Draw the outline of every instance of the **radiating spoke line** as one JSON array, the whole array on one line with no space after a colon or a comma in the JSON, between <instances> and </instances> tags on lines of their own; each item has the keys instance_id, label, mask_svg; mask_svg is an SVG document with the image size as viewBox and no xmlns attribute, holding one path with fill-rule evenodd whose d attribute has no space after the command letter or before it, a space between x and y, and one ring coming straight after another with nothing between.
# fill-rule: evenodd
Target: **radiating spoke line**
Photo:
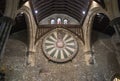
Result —
<instances>
[{"instance_id":1,"label":"radiating spoke line","mask_svg":"<svg viewBox=\"0 0 120 81\"><path fill-rule=\"evenodd\" d=\"M60 59L61 59L61 55L59 50L58 53L58 54L57 58Z\"/></svg>"},{"instance_id":2,"label":"radiating spoke line","mask_svg":"<svg viewBox=\"0 0 120 81\"><path fill-rule=\"evenodd\" d=\"M55 41L50 38L51 36L46 39L49 41L50 41L54 42Z\"/></svg>"},{"instance_id":3,"label":"radiating spoke line","mask_svg":"<svg viewBox=\"0 0 120 81\"><path fill-rule=\"evenodd\" d=\"M68 57L64 50L63 51L64 57L67 58Z\"/></svg>"},{"instance_id":4,"label":"radiating spoke line","mask_svg":"<svg viewBox=\"0 0 120 81\"><path fill-rule=\"evenodd\" d=\"M54 47L52 50L48 51L48 54L51 55L51 53L54 53L52 52L56 50Z\"/></svg>"},{"instance_id":5,"label":"radiating spoke line","mask_svg":"<svg viewBox=\"0 0 120 81\"><path fill-rule=\"evenodd\" d=\"M56 50L55 51L54 50L52 54L49 55L52 57L54 57Z\"/></svg>"},{"instance_id":6,"label":"radiating spoke line","mask_svg":"<svg viewBox=\"0 0 120 81\"><path fill-rule=\"evenodd\" d=\"M46 46L46 49L53 48L55 46L53 45L50 45Z\"/></svg>"},{"instance_id":7,"label":"radiating spoke line","mask_svg":"<svg viewBox=\"0 0 120 81\"><path fill-rule=\"evenodd\" d=\"M63 52L63 50L60 50L61 55L61 59L64 59L65 58Z\"/></svg>"},{"instance_id":8,"label":"radiating spoke line","mask_svg":"<svg viewBox=\"0 0 120 81\"><path fill-rule=\"evenodd\" d=\"M75 50L75 45L66 45L66 47L74 48Z\"/></svg>"},{"instance_id":9,"label":"radiating spoke line","mask_svg":"<svg viewBox=\"0 0 120 81\"><path fill-rule=\"evenodd\" d=\"M66 43L66 45L69 45L74 46L76 44L73 42L69 43Z\"/></svg>"},{"instance_id":10,"label":"radiating spoke line","mask_svg":"<svg viewBox=\"0 0 120 81\"><path fill-rule=\"evenodd\" d=\"M51 43L45 43L45 46L52 45L54 44Z\"/></svg>"},{"instance_id":11,"label":"radiating spoke line","mask_svg":"<svg viewBox=\"0 0 120 81\"><path fill-rule=\"evenodd\" d=\"M54 44L54 42L47 40L46 39L45 43L49 43Z\"/></svg>"},{"instance_id":12,"label":"radiating spoke line","mask_svg":"<svg viewBox=\"0 0 120 81\"><path fill-rule=\"evenodd\" d=\"M70 54L65 48L64 50L65 53L68 57Z\"/></svg>"},{"instance_id":13,"label":"radiating spoke line","mask_svg":"<svg viewBox=\"0 0 120 81\"><path fill-rule=\"evenodd\" d=\"M71 38L71 36L69 34L66 39L65 40L65 41Z\"/></svg>"},{"instance_id":14,"label":"radiating spoke line","mask_svg":"<svg viewBox=\"0 0 120 81\"><path fill-rule=\"evenodd\" d=\"M74 40L71 36L70 38L65 41L66 42L70 42L68 41Z\"/></svg>"},{"instance_id":15,"label":"radiating spoke line","mask_svg":"<svg viewBox=\"0 0 120 81\"><path fill-rule=\"evenodd\" d=\"M57 58L59 50L56 50L54 57Z\"/></svg>"},{"instance_id":16,"label":"radiating spoke line","mask_svg":"<svg viewBox=\"0 0 120 81\"><path fill-rule=\"evenodd\" d=\"M63 36L63 41L65 41L68 36L66 33L64 37Z\"/></svg>"},{"instance_id":17,"label":"radiating spoke line","mask_svg":"<svg viewBox=\"0 0 120 81\"><path fill-rule=\"evenodd\" d=\"M57 39L54 34L54 32L51 36L56 40L57 40Z\"/></svg>"},{"instance_id":18,"label":"radiating spoke line","mask_svg":"<svg viewBox=\"0 0 120 81\"><path fill-rule=\"evenodd\" d=\"M70 50L66 48L66 49L70 54L71 56L73 53L74 52Z\"/></svg>"},{"instance_id":19,"label":"radiating spoke line","mask_svg":"<svg viewBox=\"0 0 120 81\"><path fill-rule=\"evenodd\" d=\"M65 43L71 43L75 41L73 40L71 40Z\"/></svg>"},{"instance_id":20,"label":"radiating spoke line","mask_svg":"<svg viewBox=\"0 0 120 81\"><path fill-rule=\"evenodd\" d=\"M55 47L47 49L46 50L47 52L53 49Z\"/></svg>"},{"instance_id":21,"label":"radiating spoke line","mask_svg":"<svg viewBox=\"0 0 120 81\"><path fill-rule=\"evenodd\" d=\"M50 39L54 41L55 43L56 41L56 39L52 36L50 36Z\"/></svg>"},{"instance_id":22,"label":"radiating spoke line","mask_svg":"<svg viewBox=\"0 0 120 81\"><path fill-rule=\"evenodd\" d=\"M74 48L66 47L68 49L73 52L74 52L75 49Z\"/></svg>"},{"instance_id":23,"label":"radiating spoke line","mask_svg":"<svg viewBox=\"0 0 120 81\"><path fill-rule=\"evenodd\" d=\"M54 34L56 40L57 38L57 32L52 33Z\"/></svg>"}]
</instances>

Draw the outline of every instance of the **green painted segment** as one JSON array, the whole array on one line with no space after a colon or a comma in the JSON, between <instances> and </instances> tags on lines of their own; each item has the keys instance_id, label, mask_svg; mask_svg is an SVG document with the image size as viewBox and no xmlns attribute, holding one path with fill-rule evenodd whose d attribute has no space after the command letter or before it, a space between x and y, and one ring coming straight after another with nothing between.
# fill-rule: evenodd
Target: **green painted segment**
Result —
<instances>
[{"instance_id":1,"label":"green painted segment","mask_svg":"<svg viewBox=\"0 0 120 81\"><path fill-rule=\"evenodd\" d=\"M54 50L50 56L53 57L54 57L55 53L57 50L55 50L55 52Z\"/></svg>"},{"instance_id":2,"label":"green painted segment","mask_svg":"<svg viewBox=\"0 0 120 81\"><path fill-rule=\"evenodd\" d=\"M65 47L75 48L75 45L68 45Z\"/></svg>"},{"instance_id":3,"label":"green painted segment","mask_svg":"<svg viewBox=\"0 0 120 81\"><path fill-rule=\"evenodd\" d=\"M51 47L51 48L45 50L48 52L54 48L55 47Z\"/></svg>"},{"instance_id":4,"label":"green painted segment","mask_svg":"<svg viewBox=\"0 0 120 81\"><path fill-rule=\"evenodd\" d=\"M53 42L55 41L49 38L46 39Z\"/></svg>"},{"instance_id":5,"label":"green painted segment","mask_svg":"<svg viewBox=\"0 0 120 81\"><path fill-rule=\"evenodd\" d=\"M68 36L65 40L69 39L70 38L72 37L70 36Z\"/></svg>"},{"instance_id":6,"label":"green painted segment","mask_svg":"<svg viewBox=\"0 0 120 81\"><path fill-rule=\"evenodd\" d=\"M73 52L74 51L72 51L67 48L66 49L72 56Z\"/></svg>"},{"instance_id":7,"label":"green painted segment","mask_svg":"<svg viewBox=\"0 0 120 81\"><path fill-rule=\"evenodd\" d=\"M68 57L64 50L63 51L64 57L67 58Z\"/></svg>"},{"instance_id":8,"label":"green painted segment","mask_svg":"<svg viewBox=\"0 0 120 81\"><path fill-rule=\"evenodd\" d=\"M67 42L65 43L73 43L74 41L75 40L71 40Z\"/></svg>"},{"instance_id":9,"label":"green painted segment","mask_svg":"<svg viewBox=\"0 0 120 81\"><path fill-rule=\"evenodd\" d=\"M54 44L51 43L45 43L45 46L52 45Z\"/></svg>"},{"instance_id":10,"label":"green painted segment","mask_svg":"<svg viewBox=\"0 0 120 81\"><path fill-rule=\"evenodd\" d=\"M57 39L53 33L51 36L56 39Z\"/></svg>"},{"instance_id":11,"label":"green painted segment","mask_svg":"<svg viewBox=\"0 0 120 81\"><path fill-rule=\"evenodd\" d=\"M61 55L59 50L57 58L60 59L61 59Z\"/></svg>"}]
</instances>

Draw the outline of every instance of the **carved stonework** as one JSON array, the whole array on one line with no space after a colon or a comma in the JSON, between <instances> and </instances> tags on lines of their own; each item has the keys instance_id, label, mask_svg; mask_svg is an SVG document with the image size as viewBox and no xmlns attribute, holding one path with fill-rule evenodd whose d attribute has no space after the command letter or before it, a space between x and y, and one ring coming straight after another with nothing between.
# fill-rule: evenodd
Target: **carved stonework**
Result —
<instances>
[{"instance_id":1,"label":"carved stonework","mask_svg":"<svg viewBox=\"0 0 120 81\"><path fill-rule=\"evenodd\" d=\"M84 43L84 42L83 38L84 40L83 31L80 25L39 25L41 26L37 28L36 36L36 40L35 44L38 40L39 41L40 38L49 32L57 28L62 28L70 31L76 35L76 37L77 35L79 39Z\"/></svg>"}]
</instances>

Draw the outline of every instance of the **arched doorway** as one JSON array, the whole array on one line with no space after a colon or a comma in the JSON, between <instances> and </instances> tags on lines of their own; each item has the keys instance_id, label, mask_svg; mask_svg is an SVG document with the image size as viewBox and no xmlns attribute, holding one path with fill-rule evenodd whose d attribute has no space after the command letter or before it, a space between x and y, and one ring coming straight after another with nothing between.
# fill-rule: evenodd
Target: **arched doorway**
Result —
<instances>
[{"instance_id":1,"label":"arched doorway","mask_svg":"<svg viewBox=\"0 0 120 81\"><path fill-rule=\"evenodd\" d=\"M15 36L16 39L19 39L20 41L24 42L28 48L29 40L28 40L29 35L28 35L28 31L27 31L27 21L26 21L25 14L24 13L19 13L19 14L17 14L16 18L15 18L15 25L12 27L10 35L15 35L17 33L19 35ZM19 37L20 35L21 37ZM18 37L17 36L18 36ZM22 38L21 37L22 37Z\"/></svg>"},{"instance_id":2,"label":"arched doorway","mask_svg":"<svg viewBox=\"0 0 120 81\"><path fill-rule=\"evenodd\" d=\"M97 35L93 33L96 32L97 32L110 36L112 36L115 32L114 28L109 25L110 24L110 20L105 14L101 13L97 13L94 17L92 25L92 29L91 34L92 32L91 36L91 40L90 38L91 44L90 42L91 46L90 44L91 48L93 43L94 43L96 39L95 40L95 36L94 38L93 36Z\"/></svg>"},{"instance_id":3,"label":"arched doorway","mask_svg":"<svg viewBox=\"0 0 120 81\"><path fill-rule=\"evenodd\" d=\"M114 28L109 25L110 21L111 20L107 17L108 16L103 13L96 13L94 17L93 18L92 24L91 27L92 25L91 29L90 38L90 43L91 53L90 58L91 56L89 64L90 63L91 64L95 63L95 58L94 60L95 56L95 52L96 53L95 51L98 49L102 49L100 48L104 45L101 44L100 43L101 40L103 44L105 44L106 47L108 47L106 44L105 40L107 40L111 38L114 33L115 33ZM98 45L100 46L97 46Z\"/></svg>"},{"instance_id":4,"label":"arched doorway","mask_svg":"<svg viewBox=\"0 0 120 81\"><path fill-rule=\"evenodd\" d=\"M95 30L99 32L102 32L103 33L111 36L115 33L114 28L109 26L110 20L105 14L101 13L97 13L94 18L93 23L93 30Z\"/></svg>"},{"instance_id":5,"label":"arched doorway","mask_svg":"<svg viewBox=\"0 0 120 81\"><path fill-rule=\"evenodd\" d=\"M19 58L20 62L22 57L23 58L25 59L22 59L24 65L25 64L27 63L27 59L26 59L29 43L28 37L29 37L27 29L27 23L25 18L25 14L23 13L18 13L15 18L13 27L11 29L10 33L6 47L5 52L5 58L8 58L8 60L11 58L15 59L13 60L16 61L16 57ZM11 50L11 52L6 51L8 50Z\"/></svg>"}]
</instances>

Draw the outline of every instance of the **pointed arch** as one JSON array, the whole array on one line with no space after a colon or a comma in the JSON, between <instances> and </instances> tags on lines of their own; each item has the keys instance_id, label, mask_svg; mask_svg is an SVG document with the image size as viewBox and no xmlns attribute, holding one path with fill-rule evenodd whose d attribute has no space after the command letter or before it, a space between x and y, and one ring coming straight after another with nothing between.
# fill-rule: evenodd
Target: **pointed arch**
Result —
<instances>
[{"instance_id":1,"label":"pointed arch","mask_svg":"<svg viewBox=\"0 0 120 81\"><path fill-rule=\"evenodd\" d=\"M91 9L90 9L87 16L86 17L85 21L83 25L84 36L85 44L85 49L84 47L85 52L92 52L91 43L91 35L93 23L94 18L97 13L103 13L104 14L111 20L110 16L108 14L103 8L99 7L95 7Z\"/></svg>"},{"instance_id":2,"label":"pointed arch","mask_svg":"<svg viewBox=\"0 0 120 81\"><path fill-rule=\"evenodd\" d=\"M27 28L28 34L29 38L28 36L29 41L28 50L30 52L35 52L35 45L34 47L35 36L36 32L35 34L36 30L36 26L32 13L31 9L28 7L24 6L18 10L17 11L14 17L15 18L17 14L22 12L23 13L25 14L26 22L28 23L27 26L28 24Z\"/></svg>"}]
</instances>

